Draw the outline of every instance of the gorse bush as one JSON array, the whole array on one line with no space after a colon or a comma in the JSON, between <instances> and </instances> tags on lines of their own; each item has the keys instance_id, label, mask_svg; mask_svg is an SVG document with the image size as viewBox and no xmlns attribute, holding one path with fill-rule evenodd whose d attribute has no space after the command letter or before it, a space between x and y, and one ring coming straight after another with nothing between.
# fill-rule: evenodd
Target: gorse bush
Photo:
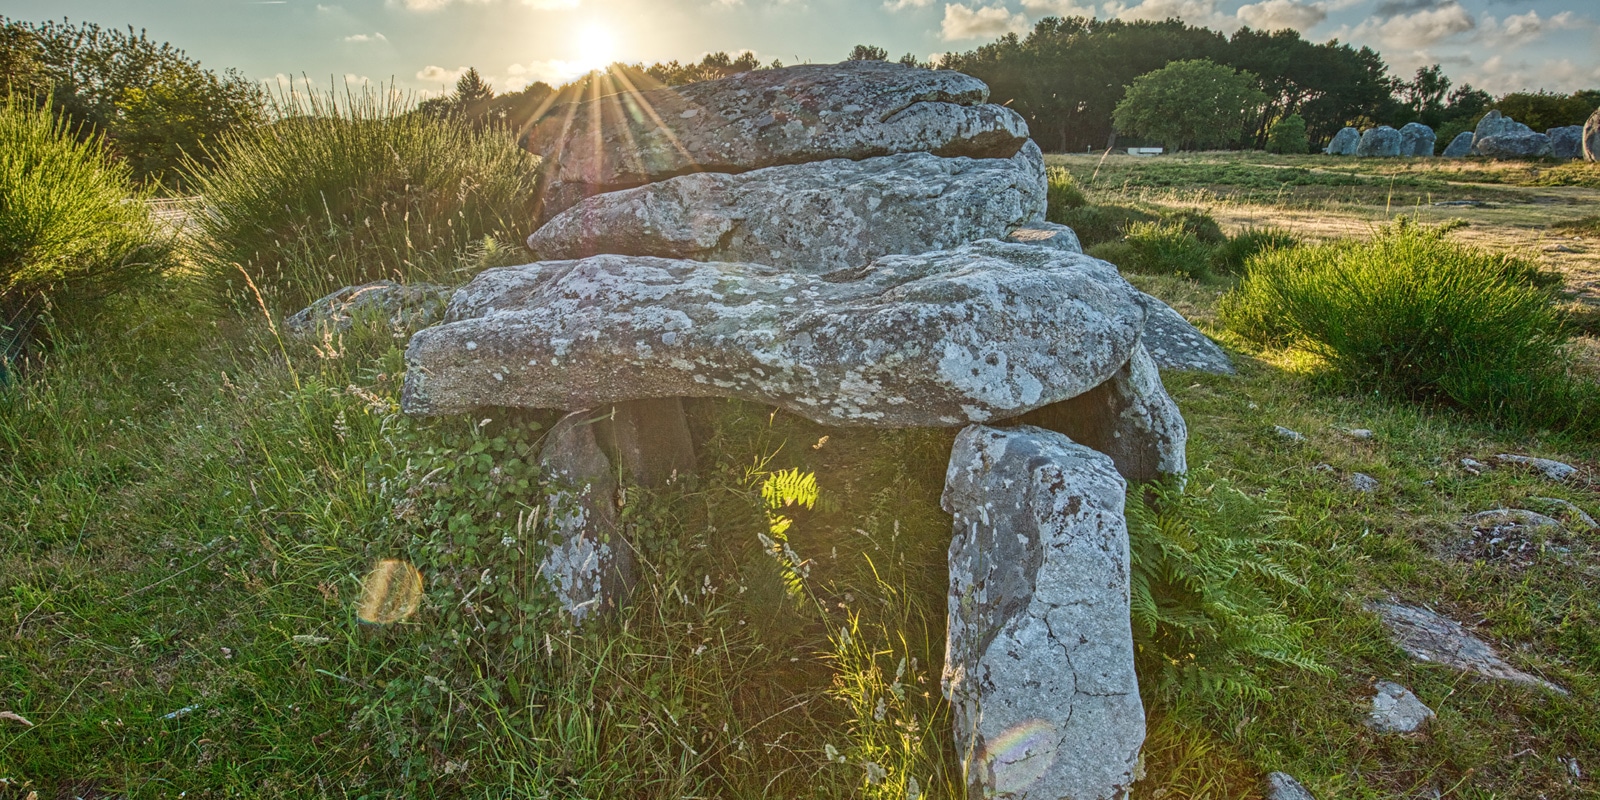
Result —
<instances>
[{"instance_id":1,"label":"gorse bush","mask_svg":"<svg viewBox=\"0 0 1600 800\"><path fill-rule=\"evenodd\" d=\"M1264 251L1249 261L1245 278L1218 308L1225 324L1240 334L1272 346L1296 346L1323 358L1335 373L1364 386L1409 398L1444 401L1515 423L1593 426L1594 391L1568 376L1567 331L1541 271L1522 259L1483 252L1447 240L1447 228L1430 228L1401 220L1380 230L1369 242L1343 242Z\"/></svg>"},{"instance_id":2,"label":"gorse bush","mask_svg":"<svg viewBox=\"0 0 1600 800\"><path fill-rule=\"evenodd\" d=\"M1127 230L1122 252L1125 261L1115 263L1130 271L1159 274L1178 274L1198 281L1209 274L1213 248L1180 224L1162 221L1136 223Z\"/></svg>"},{"instance_id":3,"label":"gorse bush","mask_svg":"<svg viewBox=\"0 0 1600 800\"><path fill-rule=\"evenodd\" d=\"M141 201L147 196L133 186L128 168L110 160L98 139L77 140L49 107L37 109L23 100L7 99L0 104L0 326L22 326L21 320L49 306L59 315L83 309L161 271L167 264L168 249ZM6 330L0 330L0 355L13 338Z\"/></svg>"},{"instance_id":4,"label":"gorse bush","mask_svg":"<svg viewBox=\"0 0 1600 800\"><path fill-rule=\"evenodd\" d=\"M509 134L494 129L475 135L447 122L410 111L400 96L390 91L346 92L342 98L319 94L281 98L277 122L229 138L216 158L221 167L202 175L197 184L206 201L201 215L200 262L218 288L239 292L244 271L279 310L290 310L342 286L387 278L401 280L460 280L452 272L462 254L486 237L519 240L528 221L537 159L516 147Z\"/></svg>"},{"instance_id":5,"label":"gorse bush","mask_svg":"<svg viewBox=\"0 0 1600 800\"><path fill-rule=\"evenodd\" d=\"M1110 204L1059 208L1052 204L1047 211L1047 220L1071 227L1079 237L1082 246L1088 248L1101 243L1119 241L1132 224L1157 220L1157 215L1134 207Z\"/></svg>"},{"instance_id":6,"label":"gorse bush","mask_svg":"<svg viewBox=\"0 0 1600 800\"><path fill-rule=\"evenodd\" d=\"M1081 208L1087 204L1087 198L1078 186L1067 169L1060 167L1048 167L1046 171L1047 179L1047 209L1053 210L1058 209Z\"/></svg>"},{"instance_id":7,"label":"gorse bush","mask_svg":"<svg viewBox=\"0 0 1600 800\"><path fill-rule=\"evenodd\" d=\"M1299 239L1287 231L1277 228L1248 229L1217 245L1212 255L1211 264L1213 270L1220 273L1235 273L1241 271L1250 258L1263 251L1292 248L1299 244Z\"/></svg>"}]
</instances>

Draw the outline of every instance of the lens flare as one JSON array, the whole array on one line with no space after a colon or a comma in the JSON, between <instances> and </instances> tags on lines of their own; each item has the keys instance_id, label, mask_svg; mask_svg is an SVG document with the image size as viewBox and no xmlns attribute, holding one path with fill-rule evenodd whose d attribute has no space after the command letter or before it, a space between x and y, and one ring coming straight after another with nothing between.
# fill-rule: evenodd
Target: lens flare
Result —
<instances>
[{"instance_id":1,"label":"lens flare","mask_svg":"<svg viewBox=\"0 0 1600 800\"><path fill-rule=\"evenodd\" d=\"M991 772L996 794L1002 796L1021 792L1043 777L1055 760L1059 743L1056 727L1047 721L1035 719L1019 723L988 742L982 757L983 766Z\"/></svg>"},{"instance_id":2,"label":"lens flare","mask_svg":"<svg viewBox=\"0 0 1600 800\"><path fill-rule=\"evenodd\" d=\"M363 580L361 597L357 612L358 619L363 623L375 625L388 625L402 621L414 614L419 608L423 595L423 581L420 572L408 562L396 559L383 559L376 564Z\"/></svg>"}]
</instances>

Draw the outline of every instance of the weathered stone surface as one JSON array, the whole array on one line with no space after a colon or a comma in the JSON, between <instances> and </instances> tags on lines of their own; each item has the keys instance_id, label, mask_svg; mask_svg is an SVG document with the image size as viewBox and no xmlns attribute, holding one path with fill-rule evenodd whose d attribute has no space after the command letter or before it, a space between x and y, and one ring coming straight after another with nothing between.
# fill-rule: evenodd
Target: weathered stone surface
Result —
<instances>
[{"instance_id":1,"label":"weathered stone surface","mask_svg":"<svg viewBox=\"0 0 1600 800\"><path fill-rule=\"evenodd\" d=\"M1568 525L1579 531L1587 531L1600 527L1595 518L1570 501L1560 498L1538 497L1531 497L1527 499L1533 504L1550 509L1552 513L1563 517Z\"/></svg>"},{"instance_id":2,"label":"weathered stone surface","mask_svg":"<svg viewBox=\"0 0 1600 800\"><path fill-rule=\"evenodd\" d=\"M1474 528L1489 529L1511 527L1560 527L1561 523L1557 520L1548 516L1524 509L1499 508L1468 515L1463 522Z\"/></svg>"},{"instance_id":3,"label":"weathered stone surface","mask_svg":"<svg viewBox=\"0 0 1600 800\"><path fill-rule=\"evenodd\" d=\"M1524 466L1534 470L1551 480L1560 482L1568 480L1575 476L1578 471L1576 467L1565 463L1549 459L1512 454L1499 454L1494 458L1502 463Z\"/></svg>"},{"instance_id":4,"label":"weathered stone surface","mask_svg":"<svg viewBox=\"0 0 1600 800\"><path fill-rule=\"evenodd\" d=\"M838 158L856 159L910 152L929 152L938 155L1005 159L1015 154L1029 135L1023 117L1004 107L985 103L989 90L980 80L949 70L926 70L884 62L862 61L753 71L718 80L640 92L627 91L589 101L539 126L530 137L545 157L542 219L548 219L586 197L696 172L740 172L766 167Z\"/></svg>"},{"instance_id":5,"label":"weathered stone surface","mask_svg":"<svg viewBox=\"0 0 1600 800\"><path fill-rule=\"evenodd\" d=\"M864 265L881 256L944 250L981 239L998 238L1044 213L1047 189L1042 154L1030 140L1012 159L943 158L926 153L900 154L859 160L838 159L766 168L738 174L698 173L588 198L550 220L528 239L528 246L540 260L570 259L605 253L716 261L753 262L816 274Z\"/></svg>"},{"instance_id":6,"label":"weathered stone surface","mask_svg":"<svg viewBox=\"0 0 1600 800\"><path fill-rule=\"evenodd\" d=\"M1083 253L1080 241L1074 230L1068 226L1044 221L1033 221L1013 230L1003 238L1007 242L1030 245L1072 253Z\"/></svg>"},{"instance_id":7,"label":"weathered stone surface","mask_svg":"<svg viewBox=\"0 0 1600 800\"><path fill-rule=\"evenodd\" d=\"M1363 157L1397 157L1402 155L1400 132L1386 124L1366 131L1361 136L1355 155Z\"/></svg>"},{"instance_id":8,"label":"weathered stone surface","mask_svg":"<svg viewBox=\"0 0 1600 800\"><path fill-rule=\"evenodd\" d=\"M1273 772L1268 774L1265 781L1267 800L1315 800L1314 796L1297 780L1288 774L1281 772Z\"/></svg>"},{"instance_id":9,"label":"weathered stone surface","mask_svg":"<svg viewBox=\"0 0 1600 800\"><path fill-rule=\"evenodd\" d=\"M1118 373L1134 355L1145 314L1135 291L1110 264L1086 256L986 240L937 254L884 257L861 269L814 277L758 265L612 256L486 270L455 294L445 324L419 332L410 342L403 406L409 413L448 414L491 405L543 408L583 408L627 400L666 397L738 397L779 406L824 424L873 427L950 426L1007 418L1084 393Z\"/></svg>"},{"instance_id":10,"label":"weathered stone surface","mask_svg":"<svg viewBox=\"0 0 1600 800\"><path fill-rule=\"evenodd\" d=\"M1357 472L1351 474L1347 480L1348 485L1354 490L1361 493L1376 493L1380 487L1379 482L1371 476L1364 473Z\"/></svg>"},{"instance_id":11,"label":"weathered stone surface","mask_svg":"<svg viewBox=\"0 0 1600 800\"><path fill-rule=\"evenodd\" d=\"M1376 691L1366 723L1371 728L1380 733L1407 733L1414 732L1429 720L1436 717L1435 712L1423 703L1408 688L1389 681L1378 681L1375 686Z\"/></svg>"},{"instance_id":12,"label":"weathered stone surface","mask_svg":"<svg viewBox=\"0 0 1600 800\"><path fill-rule=\"evenodd\" d=\"M1528 132L1526 133L1504 133L1475 139L1475 148L1480 155L1492 158L1533 158L1550 156L1552 152L1550 138L1544 134Z\"/></svg>"},{"instance_id":13,"label":"weathered stone surface","mask_svg":"<svg viewBox=\"0 0 1600 800\"><path fill-rule=\"evenodd\" d=\"M1273 433L1279 438L1290 442L1301 443L1307 441L1307 437L1300 433L1282 426L1273 425Z\"/></svg>"},{"instance_id":14,"label":"weathered stone surface","mask_svg":"<svg viewBox=\"0 0 1600 800\"><path fill-rule=\"evenodd\" d=\"M1165 391L1156 364L1142 346L1135 353L1126 366L1110 379L1084 394L1037 409L1019 418L1019 422L1062 433L1075 442L1092 448L1111 457L1121 475L1130 482L1138 483L1186 473L1187 428L1178 408Z\"/></svg>"},{"instance_id":15,"label":"weathered stone surface","mask_svg":"<svg viewBox=\"0 0 1600 800\"><path fill-rule=\"evenodd\" d=\"M1499 110L1492 110L1481 119L1474 131L1474 143L1472 154L1483 154L1479 145L1485 138L1506 134L1530 134L1534 132L1527 126L1501 114Z\"/></svg>"},{"instance_id":16,"label":"weathered stone surface","mask_svg":"<svg viewBox=\"0 0 1600 800\"><path fill-rule=\"evenodd\" d=\"M350 329L357 317L383 319L393 328L411 330L428 326L442 319L451 293L451 288L429 283L401 284L385 280L359 286L345 287L315 301L309 306L283 320L286 331L298 334L314 333L323 330L342 331Z\"/></svg>"},{"instance_id":17,"label":"weathered stone surface","mask_svg":"<svg viewBox=\"0 0 1600 800\"><path fill-rule=\"evenodd\" d=\"M1361 138L1361 134L1359 130L1353 127L1344 127L1333 137L1325 151L1328 155L1347 156L1356 155Z\"/></svg>"},{"instance_id":18,"label":"weathered stone surface","mask_svg":"<svg viewBox=\"0 0 1600 800\"><path fill-rule=\"evenodd\" d=\"M1142 342L1157 365L1163 369L1206 372L1227 375L1237 374L1230 357L1222 348L1199 330L1178 312L1157 298L1141 292L1140 299L1147 312Z\"/></svg>"},{"instance_id":19,"label":"weathered stone surface","mask_svg":"<svg viewBox=\"0 0 1600 800\"><path fill-rule=\"evenodd\" d=\"M566 415L548 433L539 459L552 488L544 531L547 536L539 569L562 608L577 625L626 603L636 576L632 548L622 540L615 500L617 488L611 463L595 439L591 412L579 411Z\"/></svg>"},{"instance_id":20,"label":"weathered stone surface","mask_svg":"<svg viewBox=\"0 0 1600 800\"><path fill-rule=\"evenodd\" d=\"M1464 131L1455 137L1445 149L1442 155L1447 158L1463 158L1472 154L1472 147L1475 135L1469 131Z\"/></svg>"},{"instance_id":21,"label":"weathered stone surface","mask_svg":"<svg viewBox=\"0 0 1600 800\"><path fill-rule=\"evenodd\" d=\"M1565 695L1564 689L1513 667L1500 658L1490 645L1468 632L1461 624L1425 609L1400 604L1380 602L1369 604L1368 608L1378 613L1397 645L1418 660L1437 663L1463 671L1473 672L1485 677L1540 686Z\"/></svg>"},{"instance_id":22,"label":"weathered stone surface","mask_svg":"<svg viewBox=\"0 0 1600 800\"><path fill-rule=\"evenodd\" d=\"M607 455L635 484L649 488L659 488L693 472L696 467L695 449L681 398L669 397L618 403L604 410L594 424L596 440Z\"/></svg>"},{"instance_id":23,"label":"weathered stone surface","mask_svg":"<svg viewBox=\"0 0 1600 800\"><path fill-rule=\"evenodd\" d=\"M1552 157L1560 159L1577 159L1583 157L1583 135L1584 127L1580 125L1553 128L1545 132L1551 143Z\"/></svg>"},{"instance_id":24,"label":"weathered stone surface","mask_svg":"<svg viewBox=\"0 0 1600 800\"><path fill-rule=\"evenodd\" d=\"M1432 157L1435 152L1437 136L1434 130L1427 125L1417 122L1409 122L1400 129L1400 155L1408 157Z\"/></svg>"},{"instance_id":25,"label":"weathered stone surface","mask_svg":"<svg viewBox=\"0 0 1600 800\"><path fill-rule=\"evenodd\" d=\"M956 751L965 755L969 797L1054 798L1116 798L1132 783L1145 728L1135 673L1129 615L1129 560L1124 508L1125 484L1108 458L1059 434L1027 426L1005 429L974 425L958 434L949 464L942 505L955 519L949 558L948 638L942 691L953 704Z\"/></svg>"},{"instance_id":26,"label":"weathered stone surface","mask_svg":"<svg viewBox=\"0 0 1600 800\"><path fill-rule=\"evenodd\" d=\"M1589 161L1600 161L1600 109L1597 109L1588 119L1584 125L1583 138L1583 157Z\"/></svg>"}]
</instances>

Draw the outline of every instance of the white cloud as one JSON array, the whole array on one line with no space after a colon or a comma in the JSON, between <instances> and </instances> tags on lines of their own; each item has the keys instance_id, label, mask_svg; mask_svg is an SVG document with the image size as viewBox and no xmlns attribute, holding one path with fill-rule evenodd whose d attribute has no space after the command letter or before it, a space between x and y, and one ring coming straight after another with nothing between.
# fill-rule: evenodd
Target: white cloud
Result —
<instances>
[{"instance_id":1,"label":"white cloud","mask_svg":"<svg viewBox=\"0 0 1600 800\"><path fill-rule=\"evenodd\" d=\"M1040 15L1055 16L1063 18L1076 17L1096 17L1096 12L1092 1L1084 5L1080 5L1074 0L1022 0L1022 5L1027 11Z\"/></svg>"},{"instance_id":2,"label":"white cloud","mask_svg":"<svg viewBox=\"0 0 1600 800\"><path fill-rule=\"evenodd\" d=\"M1566 93L1592 87L1600 82L1600 65L1575 63L1570 59L1547 59L1538 64L1511 60L1503 55L1495 55L1484 62L1480 68L1463 76L1476 87L1497 95L1511 92L1545 90Z\"/></svg>"},{"instance_id":3,"label":"white cloud","mask_svg":"<svg viewBox=\"0 0 1600 800\"><path fill-rule=\"evenodd\" d=\"M376 32L372 34L358 34L347 36L342 39L346 42L355 43L378 42L388 42L387 38L380 32Z\"/></svg>"},{"instance_id":4,"label":"white cloud","mask_svg":"<svg viewBox=\"0 0 1600 800\"><path fill-rule=\"evenodd\" d=\"M1179 18L1192 25L1209 27L1229 32L1241 27L1237 17L1220 13L1217 9L1217 0L1145 0L1131 6L1117 0L1112 0L1104 5L1105 15L1128 21L1160 21L1170 18Z\"/></svg>"},{"instance_id":5,"label":"white cloud","mask_svg":"<svg viewBox=\"0 0 1600 800\"><path fill-rule=\"evenodd\" d=\"M1027 31L1029 27L1026 17L1020 13L1012 13L1002 6L972 8L958 3L946 3L942 26L943 39L947 41L995 37L1008 33Z\"/></svg>"},{"instance_id":6,"label":"white cloud","mask_svg":"<svg viewBox=\"0 0 1600 800\"><path fill-rule=\"evenodd\" d=\"M434 11L457 2L475 4L484 4L495 2L495 0L388 0L390 5L399 5L409 10L420 11ZM581 4L581 0L521 0L521 4L532 7L537 10L552 10L576 8Z\"/></svg>"},{"instance_id":7,"label":"white cloud","mask_svg":"<svg viewBox=\"0 0 1600 800\"><path fill-rule=\"evenodd\" d=\"M346 85L353 87L364 87L373 85L373 81L367 76L358 75L354 73L346 73L343 77Z\"/></svg>"},{"instance_id":8,"label":"white cloud","mask_svg":"<svg viewBox=\"0 0 1600 800\"><path fill-rule=\"evenodd\" d=\"M933 0L885 0L883 7L888 10L893 11L897 11L909 8L921 8L932 4Z\"/></svg>"},{"instance_id":9,"label":"white cloud","mask_svg":"<svg viewBox=\"0 0 1600 800\"><path fill-rule=\"evenodd\" d=\"M1258 30L1275 31L1288 28L1303 32L1323 22L1328 17L1328 6L1321 2L1298 2L1294 0L1264 0L1239 7L1236 13L1237 18L1245 24Z\"/></svg>"},{"instance_id":10,"label":"white cloud","mask_svg":"<svg viewBox=\"0 0 1600 800\"><path fill-rule=\"evenodd\" d=\"M1516 48L1536 41L1548 32L1566 29L1574 29L1594 26L1594 22L1568 11L1558 13L1547 19L1541 17L1537 11L1531 10L1524 14L1507 16L1502 21L1488 15L1482 20L1477 41L1491 48Z\"/></svg>"},{"instance_id":11,"label":"white cloud","mask_svg":"<svg viewBox=\"0 0 1600 800\"><path fill-rule=\"evenodd\" d=\"M453 70L448 70L435 65L430 65L416 73L417 79L430 83L453 83L468 71L469 67L463 66Z\"/></svg>"},{"instance_id":12,"label":"white cloud","mask_svg":"<svg viewBox=\"0 0 1600 800\"><path fill-rule=\"evenodd\" d=\"M1376 39L1390 49L1419 49L1428 47L1448 38L1475 30L1478 22L1459 2L1452 0L1445 4L1407 14L1401 14L1382 20L1369 19L1353 29L1352 36L1365 39Z\"/></svg>"}]
</instances>

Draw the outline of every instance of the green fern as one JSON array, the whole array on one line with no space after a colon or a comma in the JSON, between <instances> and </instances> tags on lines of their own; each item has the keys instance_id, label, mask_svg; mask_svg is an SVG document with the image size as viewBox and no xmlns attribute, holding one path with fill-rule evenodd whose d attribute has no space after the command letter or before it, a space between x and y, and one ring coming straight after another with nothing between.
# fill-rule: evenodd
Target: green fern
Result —
<instances>
[{"instance_id":1,"label":"green fern","mask_svg":"<svg viewBox=\"0 0 1600 800\"><path fill-rule=\"evenodd\" d=\"M1196 472L1184 486L1137 487L1128 497L1131 561L1131 613L1141 685L1169 699L1183 697L1204 702L1223 702L1244 698L1266 698L1267 690L1256 679L1259 668L1286 666L1322 673L1327 671L1305 648L1306 626L1289 618L1275 594L1304 588L1274 555L1301 545L1273 536L1273 529L1285 519L1269 501L1252 498L1225 483Z\"/></svg>"},{"instance_id":2,"label":"green fern","mask_svg":"<svg viewBox=\"0 0 1600 800\"><path fill-rule=\"evenodd\" d=\"M778 511L789 507L798 506L809 510L815 507L820 495L815 474L795 468L770 473L761 486L761 493L766 509L768 533L758 535L767 551L780 565L785 585L791 596L798 597L802 594L804 579L809 576L810 562L799 555L790 544L787 534L794 520Z\"/></svg>"}]
</instances>

